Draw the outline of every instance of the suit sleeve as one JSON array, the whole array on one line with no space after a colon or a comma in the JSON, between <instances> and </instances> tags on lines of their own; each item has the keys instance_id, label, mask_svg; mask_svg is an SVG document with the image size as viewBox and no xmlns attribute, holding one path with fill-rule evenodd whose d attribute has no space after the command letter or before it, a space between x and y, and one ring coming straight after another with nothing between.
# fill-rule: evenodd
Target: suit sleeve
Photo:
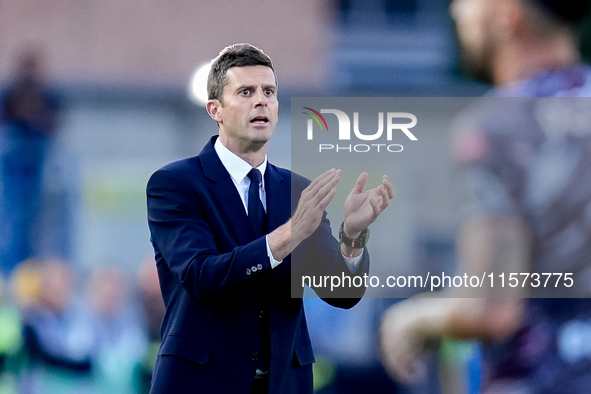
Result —
<instances>
[{"instance_id":1,"label":"suit sleeve","mask_svg":"<svg viewBox=\"0 0 591 394\"><path fill-rule=\"evenodd\" d=\"M330 305L341 308L350 308L357 304L363 296L366 289L362 277L369 272L369 252L365 250L356 273L352 273L347 265L341 252L339 243L332 234L330 222L325 211L322 220L317 230L292 253L292 289L302 289L302 278L306 276L306 284L311 283L311 287L317 295ZM292 179L292 200L296 207L301 191L311 182L304 178L300 177ZM329 286L314 286L314 277L317 283L321 282L324 284L327 277L332 278L328 281ZM339 280L334 279L335 283L340 281L340 286L330 287L333 276ZM364 285L355 286L361 283ZM307 277L311 278L308 282Z\"/></svg>"},{"instance_id":2,"label":"suit sleeve","mask_svg":"<svg viewBox=\"0 0 591 394\"><path fill-rule=\"evenodd\" d=\"M237 246L227 253L220 253L218 242L204 215L204 209L195 190L190 187L180 176L166 169L161 169L152 175L148 183L147 192L148 222L157 259L162 258L174 276L196 300L218 294L226 288L257 275L262 271L270 268L266 250L265 237L261 237L245 245ZM249 268L263 265L263 269L252 272Z\"/></svg>"},{"instance_id":3,"label":"suit sleeve","mask_svg":"<svg viewBox=\"0 0 591 394\"><path fill-rule=\"evenodd\" d=\"M322 267L322 275L338 278L333 284L341 284L333 288L325 286L313 288L317 295L330 305L341 308L350 308L357 304L365 293L366 287L362 279L364 274L368 274L370 265L369 260L369 251L364 250L362 259L356 273L352 273L347 265L341 252L339 243L332 234L330 223L325 212L323 218L316 235L312 240L312 250L323 250L322 255L309 260L308 265L307 272L316 275L321 274L316 267ZM323 264L320 262L330 262Z\"/></svg>"}]
</instances>

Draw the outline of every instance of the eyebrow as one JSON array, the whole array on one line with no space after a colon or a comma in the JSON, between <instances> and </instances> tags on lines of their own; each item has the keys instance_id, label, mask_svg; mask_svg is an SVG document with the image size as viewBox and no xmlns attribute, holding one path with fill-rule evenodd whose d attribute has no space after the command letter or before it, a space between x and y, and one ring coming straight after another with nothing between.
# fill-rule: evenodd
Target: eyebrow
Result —
<instances>
[{"instance_id":1,"label":"eyebrow","mask_svg":"<svg viewBox=\"0 0 591 394\"><path fill-rule=\"evenodd\" d=\"M245 89L251 90L255 90L256 86L257 85L244 85L237 87L235 91L236 93L241 91ZM267 89L271 89L276 90L277 88L277 86L273 84L266 84L261 86L263 90Z\"/></svg>"}]
</instances>

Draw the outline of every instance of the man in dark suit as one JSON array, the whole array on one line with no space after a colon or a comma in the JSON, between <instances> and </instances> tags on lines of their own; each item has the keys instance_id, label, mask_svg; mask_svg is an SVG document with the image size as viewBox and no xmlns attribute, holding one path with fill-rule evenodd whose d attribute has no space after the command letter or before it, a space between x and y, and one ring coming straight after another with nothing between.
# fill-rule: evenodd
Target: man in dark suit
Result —
<instances>
[{"instance_id":1,"label":"man in dark suit","mask_svg":"<svg viewBox=\"0 0 591 394\"><path fill-rule=\"evenodd\" d=\"M166 311L162 328L162 342L153 377L152 393L312 393L312 365L314 361L301 298L291 298L292 279L305 272L326 275L362 275L369 270L369 258L365 248L367 228L388 205L394 193L388 178L384 176L381 185L364 193L367 173L360 176L345 203L340 244L331 234L325 209L336 193L335 187L341 176L341 170L329 170L311 182L297 175L268 163L266 156L267 144L275 130L278 115L277 82L271 60L259 49L247 44L237 44L224 49L214 61L208 79L208 113L218 124L220 136L214 136L198 156L167 165L152 176L147 187L148 217ZM364 288L355 288L353 292L337 294L339 298L322 288L316 291L331 304L345 309L354 306L364 294Z\"/></svg>"}]
</instances>

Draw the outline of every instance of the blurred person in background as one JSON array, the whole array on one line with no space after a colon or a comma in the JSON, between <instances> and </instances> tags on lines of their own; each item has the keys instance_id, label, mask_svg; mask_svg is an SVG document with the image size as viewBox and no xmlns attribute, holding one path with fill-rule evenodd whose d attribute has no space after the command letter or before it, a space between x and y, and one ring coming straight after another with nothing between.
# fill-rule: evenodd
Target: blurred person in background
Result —
<instances>
[{"instance_id":1,"label":"blurred person in background","mask_svg":"<svg viewBox=\"0 0 591 394\"><path fill-rule=\"evenodd\" d=\"M591 151L589 120L578 125L567 120L588 116L588 101L552 101L550 106L542 107L544 100L516 101L497 99L495 105L482 111L474 107L458 123L452 150L467 191L462 225L457 236L459 272L574 272L574 281L581 285L588 277L591 240ZM430 294L412 298L395 305L384 314L380 332L384 363L394 378L410 384L422 376L425 368L421 361L433 340L444 338L473 338L483 342L483 393L587 393L591 384L591 301L586 299L502 298L435 298ZM489 97L591 97L591 69L581 61L578 49L578 27L590 8L589 0L453 0L450 9L456 24L464 64L472 76L495 85ZM565 127L545 121L548 114L563 116ZM566 113L558 110L561 105L569 106Z\"/></svg>"},{"instance_id":2,"label":"blurred person in background","mask_svg":"<svg viewBox=\"0 0 591 394\"><path fill-rule=\"evenodd\" d=\"M32 259L27 259L19 264L13 271L11 277L11 289L14 297L13 299L19 310L23 311L28 309L37 304L40 297L41 289L41 264L39 261Z\"/></svg>"},{"instance_id":3,"label":"blurred person in background","mask_svg":"<svg viewBox=\"0 0 591 394\"><path fill-rule=\"evenodd\" d=\"M20 314L16 306L11 303L7 300L5 287L0 275L0 393L7 394L16 394L18 386L18 375L21 364L22 346L23 342L22 335L22 324Z\"/></svg>"},{"instance_id":4,"label":"blurred person in background","mask_svg":"<svg viewBox=\"0 0 591 394\"><path fill-rule=\"evenodd\" d=\"M151 381L156 360L161 341L160 336L160 330L165 312L165 308L161 293L155 259L151 256L142 262L138 274L138 287L140 303L143 313L144 321L144 325L149 343L148 348L140 365L136 372L136 377L140 393L149 393L151 385Z\"/></svg>"},{"instance_id":5,"label":"blurred person in background","mask_svg":"<svg viewBox=\"0 0 591 394\"><path fill-rule=\"evenodd\" d=\"M16 66L14 81L10 84L0 99L0 140L3 144L0 148L0 217L3 223L0 229L0 270L7 276L18 263L33 256L39 247L39 219L41 211L42 189L42 175L49 143L56 131L58 106L56 97L49 92L43 80L44 64L40 51L28 50L21 55Z\"/></svg>"},{"instance_id":6,"label":"blurred person in background","mask_svg":"<svg viewBox=\"0 0 591 394\"><path fill-rule=\"evenodd\" d=\"M147 349L148 343L145 331L141 324L140 309L135 305L131 305L123 276L116 267L107 266L95 269L89 279L87 289L91 307L90 311L89 322L93 332L92 371L94 378L94 386L97 393L125 394L138 392L137 382L134 381L136 369L139 365Z\"/></svg>"},{"instance_id":7,"label":"blurred person in background","mask_svg":"<svg viewBox=\"0 0 591 394\"><path fill-rule=\"evenodd\" d=\"M28 359L28 367L21 376L19 392L28 394L75 393L92 393L91 358L93 332L85 310L87 305L76 303L73 297L75 280L73 271L66 263L56 260L42 261L38 267L40 278L38 299L23 310L24 338L24 346Z\"/></svg>"}]
</instances>

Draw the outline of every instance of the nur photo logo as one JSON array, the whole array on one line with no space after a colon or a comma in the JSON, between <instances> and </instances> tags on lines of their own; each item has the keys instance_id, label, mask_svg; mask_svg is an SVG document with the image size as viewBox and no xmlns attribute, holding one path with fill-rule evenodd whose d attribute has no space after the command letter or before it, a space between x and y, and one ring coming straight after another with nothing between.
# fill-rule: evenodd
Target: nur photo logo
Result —
<instances>
[{"instance_id":1,"label":"nur photo logo","mask_svg":"<svg viewBox=\"0 0 591 394\"><path fill-rule=\"evenodd\" d=\"M377 112L378 122L378 127L377 131L369 134L361 132L359 125L359 112L353 112L353 127L351 127L351 121L349 115L342 110L334 109L321 109L318 111L309 107L302 107L308 112L302 112L310 117L307 121L307 140L314 140L314 128L316 123L321 131L329 131L328 123L322 114L330 114L335 115L338 123L338 141L351 141L353 135L356 140L367 141L373 141L384 140L384 129L385 131L385 141L389 142L393 140L394 133L401 132L411 141L418 141L417 137L409 130L416 126L418 121L416 116L410 113L404 112L387 112L385 116L383 112ZM375 143L369 144L365 143L352 145L327 143L321 143L319 146L319 152L327 151L342 152L351 152L364 153L372 151L386 151L394 153L403 151L403 146L399 144Z\"/></svg>"}]
</instances>

